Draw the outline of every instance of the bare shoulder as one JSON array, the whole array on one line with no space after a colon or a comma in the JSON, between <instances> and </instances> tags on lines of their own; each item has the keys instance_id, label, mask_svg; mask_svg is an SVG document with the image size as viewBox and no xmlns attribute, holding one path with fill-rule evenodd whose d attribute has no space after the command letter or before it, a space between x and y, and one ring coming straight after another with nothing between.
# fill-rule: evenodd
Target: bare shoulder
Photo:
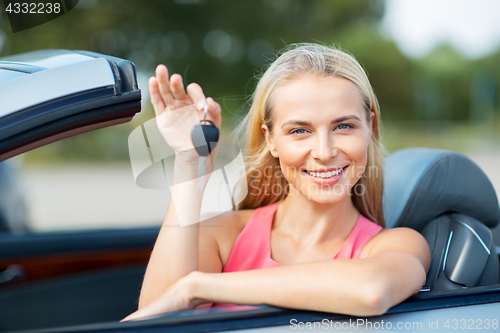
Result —
<instances>
[{"instance_id":1,"label":"bare shoulder","mask_svg":"<svg viewBox=\"0 0 500 333\"><path fill-rule=\"evenodd\" d=\"M219 251L220 258L223 266L226 264L235 242L239 235L250 219L255 209L250 209L248 210L231 211L220 214L208 214L201 217L206 219L201 222L200 229L200 238L210 238L216 241Z\"/></svg>"},{"instance_id":2,"label":"bare shoulder","mask_svg":"<svg viewBox=\"0 0 500 333\"><path fill-rule=\"evenodd\" d=\"M424 267L428 268L430 264L430 250L427 242L423 236L418 232L410 228L400 227L401 228L383 229L368 242L362 252L361 257L369 257L386 252L405 252L418 258Z\"/></svg>"}]
</instances>

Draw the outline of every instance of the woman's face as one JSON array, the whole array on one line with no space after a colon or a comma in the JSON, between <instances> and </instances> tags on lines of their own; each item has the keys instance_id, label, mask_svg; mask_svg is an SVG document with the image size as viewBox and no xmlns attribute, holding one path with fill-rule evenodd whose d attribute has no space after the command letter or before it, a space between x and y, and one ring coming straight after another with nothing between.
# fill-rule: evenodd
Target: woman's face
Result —
<instances>
[{"instance_id":1,"label":"woman's face","mask_svg":"<svg viewBox=\"0 0 500 333\"><path fill-rule=\"evenodd\" d=\"M289 82L275 91L272 108L272 134L268 131L266 126L262 125L271 154L279 159L282 172L292 187L291 192L297 191L311 200L324 204L328 204L338 202L349 197L351 189L361 177L366 167L367 159L367 150L371 136L371 121L368 122L361 95L355 84L346 79L337 77L322 77L315 75L303 75Z\"/></svg>"}]
</instances>

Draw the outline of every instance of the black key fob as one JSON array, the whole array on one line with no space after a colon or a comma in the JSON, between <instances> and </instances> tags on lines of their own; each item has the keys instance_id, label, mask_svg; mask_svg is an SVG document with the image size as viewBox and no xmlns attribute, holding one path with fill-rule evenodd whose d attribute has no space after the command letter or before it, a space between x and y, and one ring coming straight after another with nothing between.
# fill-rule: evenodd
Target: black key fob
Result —
<instances>
[{"instance_id":1,"label":"black key fob","mask_svg":"<svg viewBox=\"0 0 500 333\"><path fill-rule=\"evenodd\" d=\"M191 138L194 146L200 156L207 156L211 153L211 148L215 146L219 139L219 129L214 125L212 121L208 120L202 120L200 123L193 127L191 134Z\"/></svg>"}]
</instances>

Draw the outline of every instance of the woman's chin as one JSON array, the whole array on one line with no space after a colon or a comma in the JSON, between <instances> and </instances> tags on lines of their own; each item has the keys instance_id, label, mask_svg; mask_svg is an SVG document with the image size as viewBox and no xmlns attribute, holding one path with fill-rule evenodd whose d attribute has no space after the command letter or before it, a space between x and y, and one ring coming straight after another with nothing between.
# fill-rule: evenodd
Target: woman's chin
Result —
<instances>
[{"instance_id":1,"label":"woman's chin","mask_svg":"<svg viewBox=\"0 0 500 333\"><path fill-rule=\"evenodd\" d=\"M335 204L341 201L343 201L342 200L338 198L318 197L314 196L316 197L310 198L310 201L312 201L316 203L324 205L328 205Z\"/></svg>"},{"instance_id":2,"label":"woman's chin","mask_svg":"<svg viewBox=\"0 0 500 333\"><path fill-rule=\"evenodd\" d=\"M328 205L331 204L335 204L344 200L345 200L348 195L343 193L339 195L338 193L333 193L325 191L325 193L304 193L305 197L310 201L320 204Z\"/></svg>"},{"instance_id":3,"label":"woman's chin","mask_svg":"<svg viewBox=\"0 0 500 333\"><path fill-rule=\"evenodd\" d=\"M346 200L351 200L351 196L350 194L352 186L349 182L340 182L333 185L327 186L323 186L307 182L305 183L301 183L295 184L291 186L291 191L288 195L288 197L294 197L296 194L308 200L316 203L325 205L334 204Z\"/></svg>"}]
</instances>

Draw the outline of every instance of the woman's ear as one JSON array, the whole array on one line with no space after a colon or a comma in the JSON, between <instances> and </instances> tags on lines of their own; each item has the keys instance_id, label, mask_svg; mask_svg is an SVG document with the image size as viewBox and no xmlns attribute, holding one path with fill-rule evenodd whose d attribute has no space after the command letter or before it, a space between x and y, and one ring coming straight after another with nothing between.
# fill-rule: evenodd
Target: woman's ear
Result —
<instances>
[{"instance_id":1,"label":"woman's ear","mask_svg":"<svg viewBox=\"0 0 500 333\"><path fill-rule=\"evenodd\" d=\"M273 138L271 137L270 132L268 128L264 123L263 125L262 123L261 128L264 134L266 142L270 152L273 157L278 158L279 156L277 151L273 142Z\"/></svg>"}]
</instances>

